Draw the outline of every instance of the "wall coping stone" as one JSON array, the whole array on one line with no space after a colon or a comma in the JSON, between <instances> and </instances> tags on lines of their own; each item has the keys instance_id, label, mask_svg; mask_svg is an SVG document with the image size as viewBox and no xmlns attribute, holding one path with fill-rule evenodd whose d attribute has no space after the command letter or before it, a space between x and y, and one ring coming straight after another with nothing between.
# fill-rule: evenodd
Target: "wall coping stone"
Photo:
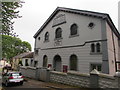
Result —
<instances>
[{"instance_id":1,"label":"wall coping stone","mask_svg":"<svg viewBox=\"0 0 120 90\"><path fill-rule=\"evenodd\" d=\"M91 71L90 74L97 74L95 75L101 74L95 69Z\"/></svg>"},{"instance_id":2,"label":"wall coping stone","mask_svg":"<svg viewBox=\"0 0 120 90\"><path fill-rule=\"evenodd\" d=\"M86 73L82 73L74 71L68 71L68 74L81 76L88 77L90 77L90 75Z\"/></svg>"},{"instance_id":3,"label":"wall coping stone","mask_svg":"<svg viewBox=\"0 0 120 90\"><path fill-rule=\"evenodd\" d=\"M35 71L36 67L26 66L20 66L20 68L27 69L34 69Z\"/></svg>"},{"instance_id":4,"label":"wall coping stone","mask_svg":"<svg viewBox=\"0 0 120 90\"><path fill-rule=\"evenodd\" d=\"M55 71L51 71L51 73L53 73L61 75L65 75L66 77L67 73Z\"/></svg>"},{"instance_id":5,"label":"wall coping stone","mask_svg":"<svg viewBox=\"0 0 120 90\"><path fill-rule=\"evenodd\" d=\"M120 79L120 72L116 72L115 75L115 77L119 77Z\"/></svg>"},{"instance_id":6,"label":"wall coping stone","mask_svg":"<svg viewBox=\"0 0 120 90\"><path fill-rule=\"evenodd\" d=\"M20 68L25 69L27 69L27 67L21 66L20 67Z\"/></svg>"},{"instance_id":7,"label":"wall coping stone","mask_svg":"<svg viewBox=\"0 0 120 90\"><path fill-rule=\"evenodd\" d=\"M28 69L34 69L35 71L36 67L27 66Z\"/></svg>"},{"instance_id":8,"label":"wall coping stone","mask_svg":"<svg viewBox=\"0 0 120 90\"><path fill-rule=\"evenodd\" d=\"M114 76L107 74L105 74L101 73L97 76L109 79L115 79Z\"/></svg>"}]
</instances>

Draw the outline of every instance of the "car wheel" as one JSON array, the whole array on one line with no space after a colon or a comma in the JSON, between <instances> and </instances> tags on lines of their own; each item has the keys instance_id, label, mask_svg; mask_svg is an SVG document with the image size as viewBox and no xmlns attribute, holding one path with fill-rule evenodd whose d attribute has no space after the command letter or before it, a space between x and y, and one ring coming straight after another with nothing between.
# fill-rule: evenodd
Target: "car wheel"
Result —
<instances>
[{"instance_id":1,"label":"car wheel","mask_svg":"<svg viewBox=\"0 0 120 90\"><path fill-rule=\"evenodd\" d=\"M21 84L19 85L23 85L23 81L19 83Z\"/></svg>"},{"instance_id":2,"label":"car wheel","mask_svg":"<svg viewBox=\"0 0 120 90\"><path fill-rule=\"evenodd\" d=\"M2 87L4 85L3 81L2 83Z\"/></svg>"},{"instance_id":3,"label":"car wheel","mask_svg":"<svg viewBox=\"0 0 120 90\"><path fill-rule=\"evenodd\" d=\"M5 85L7 88L9 85L9 84L6 80Z\"/></svg>"}]
</instances>

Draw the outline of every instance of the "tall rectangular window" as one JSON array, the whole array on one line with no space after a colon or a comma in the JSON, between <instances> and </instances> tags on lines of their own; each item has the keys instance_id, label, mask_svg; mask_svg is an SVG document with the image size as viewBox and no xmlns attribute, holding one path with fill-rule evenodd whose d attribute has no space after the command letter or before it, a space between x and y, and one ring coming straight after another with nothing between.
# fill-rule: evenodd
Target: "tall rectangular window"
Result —
<instances>
[{"instance_id":1,"label":"tall rectangular window","mask_svg":"<svg viewBox=\"0 0 120 90\"><path fill-rule=\"evenodd\" d=\"M90 71L94 70L95 69L100 72L102 71L101 66L102 68L101 64L91 64L91 70Z\"/></svg>"}]
</instances>

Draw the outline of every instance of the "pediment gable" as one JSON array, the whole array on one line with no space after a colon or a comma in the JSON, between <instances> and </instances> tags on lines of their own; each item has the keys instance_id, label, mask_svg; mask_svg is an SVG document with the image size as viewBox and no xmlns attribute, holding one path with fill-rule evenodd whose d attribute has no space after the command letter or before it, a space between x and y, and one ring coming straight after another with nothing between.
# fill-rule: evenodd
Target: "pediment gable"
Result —
<instances>
[{"instance_id":1,"label":"pediment gable","mask_svg":"<svg viewBox=\"0 0 120 90\"><path fill-rule=\"evenodd\" d=\"M58 14L58 12L63 11L61 12L65 12L77 14L87 16L96 18L100 18L106 20L115 34L120 38L120 35L116 28L109 15L105 13L94 12L90 11L82 10L74 9L59 7L56 8L56 9L50 16L46 21L36 33L34 36L34 38L36 38L46 26L53 18L53 26L52 24L53 27L57 25L59 25L65 23L66 23L66 18L65 14Z\"/></svg>"}]
</instances>

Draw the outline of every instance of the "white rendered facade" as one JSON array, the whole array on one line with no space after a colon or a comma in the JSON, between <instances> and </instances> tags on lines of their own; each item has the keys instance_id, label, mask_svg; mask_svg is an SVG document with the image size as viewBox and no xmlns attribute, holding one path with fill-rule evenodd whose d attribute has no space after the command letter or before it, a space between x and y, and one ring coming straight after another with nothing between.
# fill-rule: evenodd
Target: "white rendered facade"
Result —
<instances>
[{"instance_id":1,"label":"white rendered facade","mask_svg":"<svg viewBox=\"0 0 120 90\"><path fill-rule=\"evenodd\" d=\"M119 58L119 46L118 42L120 38L119 34L113 24L113 22L111 25L111 21L107 21L107 19L111 19L107 17L107 14L98 13L86 11L82 11L73 9L63 8L57 8L53 13L38 31L34 36L35 40L35 51L34 60L38 62L37 66L40 67L47 67L51 66L51 68L53 68L57 71L64 71L64 69L78 71L84 73L88 73L94 68L98 69L103 73L107 73L113 75L115 74L115 62L120 59ZM77 25L77 33L73 35L71 35L71 27L73 24ZM61 30L61 34L60 38L56 36L56 30L60 28ZM76 60L74 64L75 65L71 65L71 58ZM94 44L95 50L92 51L91 44ZM99 48L97 51L97 46L99 43ZM45 39L46 33L48 38ZM113 33L112 29L115 29ZM91 27L90 23L92 23ZM76 65L76 67L73 66Z\"/></svg>"}]
</instances>

